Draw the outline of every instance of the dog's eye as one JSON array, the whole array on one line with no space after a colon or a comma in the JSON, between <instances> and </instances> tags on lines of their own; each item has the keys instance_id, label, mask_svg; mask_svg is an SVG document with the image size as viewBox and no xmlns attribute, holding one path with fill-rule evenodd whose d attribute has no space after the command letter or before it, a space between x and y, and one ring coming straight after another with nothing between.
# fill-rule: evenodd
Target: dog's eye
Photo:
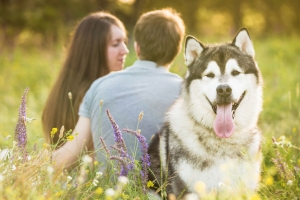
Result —
<instances>
[{"instance_id":1,"label":"dog's eye","mask_svg":"<svg viewBox=\"0 0 300 200\"><path fill-rule=\"evenodd\" d=\"M240 74L240 72L236 70L234 70L230 73L234 76L236 76Z\"/></svg>"},{"instance_id":2,"label":"dog's eye","mask_svg":"<svg viewBox=\"0 0 300 200\"><path fill-rule=\"evenodd\" d=\"M212 73L208 73L210 74L204 75L210 78L214 78L215 75Z\"/></svg>"}]
</instances>

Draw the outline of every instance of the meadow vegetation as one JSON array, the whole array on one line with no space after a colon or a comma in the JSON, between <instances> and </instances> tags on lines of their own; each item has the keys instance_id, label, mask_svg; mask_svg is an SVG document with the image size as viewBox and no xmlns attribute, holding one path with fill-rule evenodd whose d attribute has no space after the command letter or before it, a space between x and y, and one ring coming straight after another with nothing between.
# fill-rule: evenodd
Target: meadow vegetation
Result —
<instances>
[{"instance_id":1,"label":"meadow vegetation","mask_svg":"<svg viewBox=\"0 0 300 200\"><path fill-rule=\"evenodd\" d=\"M13 51L2 51L0 55L0 106L0 158L0 199L145 199L149 198L144 192L145 187L152 187L151 182L145 182L142 172L143 165L134 160L128 173L122 174L120 170L125 166L116 159L109 160L105 166L97 161L93 162L87 152L83 154L78 167L72 171L66 171L54 168L51 158L51 152L54 147L45 143L41 126L41 112L50 88L56 77L63 60L65 53L61 45L55 45L49 48L17 46ZM294 37L285 37L279 38L273 37L269 38L254 39L254 45L256 52L256 58L264 80L264 105L259 121L259 125L264 137L262 147L264 158L263 162L260 187L257 192L247 195L243 192L233 195L209 193L204 195L204 199L250 199L299 199L300 195L300 80L300 38ZM14 141L16 124L22 122L18 114L23 93L27 86L29 89L26 100L26 112L27 122L23 121L26 125L27 141L25 149L20 148L18 141ZM182 52L176 59L171 70L184 78L185 69ZM136 58L132 48L130 54L126 62L126 66L130 66ZM225 41L219 38L207 38L201 39L205 43ZM125 152L115 149L109 149L117 155ZM60 134L60 127L53 127L55 134ZM198 185L198 192L203 194L203 187ZM131 134L125 132L121 134Z\"/></svg>"}]
</instances>

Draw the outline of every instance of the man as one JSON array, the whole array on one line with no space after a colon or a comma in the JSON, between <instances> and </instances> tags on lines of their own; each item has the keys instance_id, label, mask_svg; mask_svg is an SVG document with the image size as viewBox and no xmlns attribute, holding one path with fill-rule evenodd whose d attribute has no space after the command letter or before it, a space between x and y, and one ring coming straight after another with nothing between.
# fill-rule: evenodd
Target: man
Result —
<instances>
[{"instance_id":1,"label":"man","mask_svg":"<svg viewBox=\"0 0 300 200\"><path fill-rule=\"evenodd\" d=\"M77 160L84 146L89 144L93 141L98 160L105 162L105 158L99 150L102 146L99 137L103 138L108 147L114 144L114 136L110 121L109 121L105 111L107 108L121 129L126 128L135 130L138 128L145 137L148 143L152 135L161 129L164 121L164 115L179 94L182 81L182 78L175 74L169 72L170 65L181 50L181 45L185 31L185 27L183 22L178 13L171 9L164 9L149 12L142 15L139 19L134 29L134 37L135 41L134 46L138 60L131 66L122 71L111 73L104 77L100 78L93 83L84 98L79 110L79 119L73 133L78 133L74 140L66 143L63 147L54 152L54 158L59 165L64 163L68 166ZM123 136L128 149L128 153L139 156L139 151L135 152L135 137L125 132ZM138 123L138 119L140 112L144 113L143 119ZM103 101L103 106L99 105L100 101Z\"/></svg>"}]
</instances>

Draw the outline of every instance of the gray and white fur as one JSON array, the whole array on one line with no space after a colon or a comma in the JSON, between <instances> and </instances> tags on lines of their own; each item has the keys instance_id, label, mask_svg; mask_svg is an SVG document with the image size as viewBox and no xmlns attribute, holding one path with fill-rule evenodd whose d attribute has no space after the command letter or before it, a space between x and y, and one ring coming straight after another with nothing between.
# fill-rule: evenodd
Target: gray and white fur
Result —
<instances>
[{"instance_id":1,"label":"gray and white fur","mask_svg":"<svg viewBox=\"0 0 300 200\"><path fill-rule=\"evenodd\" d=\"M177 196L196 192L194 188L197 181L205 184L207 192L219 190L220 185L225 185L233 190L237 190L242 187L252 190L257 189L260 176L261 158L261 134L257 126L258 117L262 109L262 87L263 83L259 68L254 58L254 48L247 29L243 28L238 33L231 43L208 45L204 45L192 36L187 36L185 44L185 58L188 71L182 86L180 97L174 103L166 115L165 125L159 134L156 134L150 143L149 150L151 162L149 178L160 185L167 184L167 193L172 193Z\"/></svg>"}]
</instances>

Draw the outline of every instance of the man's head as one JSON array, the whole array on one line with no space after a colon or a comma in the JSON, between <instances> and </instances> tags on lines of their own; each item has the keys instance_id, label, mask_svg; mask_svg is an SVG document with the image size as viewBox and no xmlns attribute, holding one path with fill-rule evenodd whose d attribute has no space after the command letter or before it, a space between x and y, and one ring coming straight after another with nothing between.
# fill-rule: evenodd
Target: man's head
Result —
<instances>
[{"instance_id":1,"label":"man's head","mask_svg":"<svg viewBox=\"0 0 300 200\"><path fill-rule=\"evenodd\" d=\"M159 65L164 66L170 64L174 60L175 56L179 53L181 49L181 45L185 32L185 26L183 21L175 10L171 9L162 9L148 12L142 15L137 22L135 26L134 32L134 36L137 48L139 59L143 60L147 60L155 62Z\"/></svg>"}]
</instances>

